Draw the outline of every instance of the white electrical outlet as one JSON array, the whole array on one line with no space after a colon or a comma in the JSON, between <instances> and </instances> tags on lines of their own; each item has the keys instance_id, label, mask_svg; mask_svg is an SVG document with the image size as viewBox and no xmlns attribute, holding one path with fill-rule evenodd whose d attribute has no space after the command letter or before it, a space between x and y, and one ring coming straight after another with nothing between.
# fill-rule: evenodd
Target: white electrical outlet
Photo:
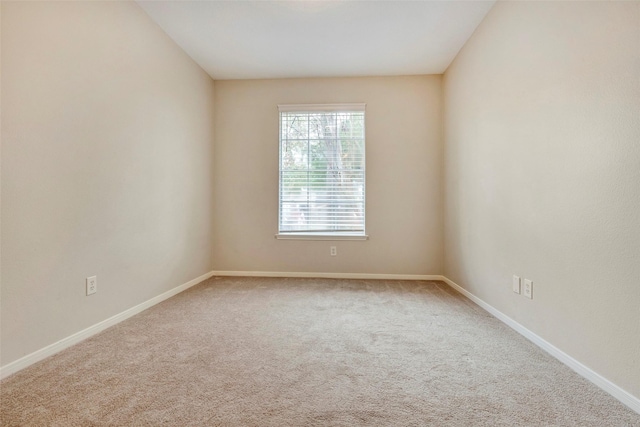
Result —
<instances>
[{"instance_id":1,"label":"white electrical outlet","mask_svg":"<svg viewBox=\"0 0 640 427\"><path fill-rule=\"evenodd\" d=\"M524 296L525 296L530 299L534 298L533 297L533 283L531 280L525 279L524 282L524 292L523 290Z\"/></svg>"},{"instance_id":2,"label":"white electrical outlet","mask_svg":"<svg viewBox=\"0 0 640 427\"><path fill-rule=\"evenodd\" d=\"M521 292L521 279L519 276L513 275L512 282L512 288L514 293L520 294Z\"/></svg>"},{"instance_id":3,"label":"white electrical outlet","mask_svg":"<svg viewBox=\"0 0 640 427\"><path fill-rule=\"evenodd\" d=\"M337 247L335 246L331 246L330 249L330 255L333 256L337 256Z\"/></svg>"},{"instance_id":4,"label":"white electrical outlet","mask_svg":"<svg viewBox=\"0 0 640 427\"><path fill-rule=\"evenodd\" d=\"M96 293L97 291L97 276L92 276L87 278L86 279L86 296L91 295Z\"/></svg>"}]
</instances>

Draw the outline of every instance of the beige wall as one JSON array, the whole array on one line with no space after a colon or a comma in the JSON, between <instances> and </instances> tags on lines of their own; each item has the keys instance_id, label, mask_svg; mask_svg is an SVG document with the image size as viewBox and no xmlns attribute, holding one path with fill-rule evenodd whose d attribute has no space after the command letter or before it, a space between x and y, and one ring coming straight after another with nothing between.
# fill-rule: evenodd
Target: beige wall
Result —
<instances>
[{"instance_id":1,"label":"beige wall","mask_svg":"<svg viewBox=\"0 0 640 427\"><path fill-rule=\"evenodd\" d=\"M441 134L441 76L411 76L407 77L216 81L216 154L214 171L216 209L214 251L215 270L250 271L374 273L389 274L438 274L442 273ZM366 225L370 240L337 242L276 240L278 204L278 104L313 103L355 103L366 102L366 169ZM337 245L338 257L329 257L329 245Z\"/></svg>"},{"instance_id":2,"label":"beige wall","mask_svg":"<svg viewBox=\"0 0 640 427\"><path fill-rule=\"evenodd\" d=\"M199 276L211 270L212 230L213 81L155 25L134 2L2 2L2 89L1 358L2 366ZM98 294L85 297L85 277L98 276Z\"/></svg>"},{"instance_id":3,"label":"beige wall","mask_svg":"<svg viewBox=\"0 0 640 427\"><path fill-rule=\"evenodd\" d=\"M498 2L445 74L445 274L451 279L600 374L640 398L640 392L640 200L640 2ZM534 280L534 300L511 292L511 275L516 274Z\"/></svg>"}]
</instances>

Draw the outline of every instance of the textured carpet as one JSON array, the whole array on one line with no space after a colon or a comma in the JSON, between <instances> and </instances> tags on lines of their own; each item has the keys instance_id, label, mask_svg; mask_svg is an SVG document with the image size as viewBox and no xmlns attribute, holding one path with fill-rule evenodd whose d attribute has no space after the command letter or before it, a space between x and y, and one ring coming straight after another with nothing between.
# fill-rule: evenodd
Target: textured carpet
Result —
<instances>
[{"instance_id":1,"label":"textured carpet","mask_svg":"<svg viewBox=\"0 0 640 427\"><path fill-rule=\"evenodd\" d=\"M0 382L2 426L200 426L204 425L249 426L640 426L640 416L585 380L441 282L305 279L213 278L97 335Z\"/></svg>"}]
</instances>

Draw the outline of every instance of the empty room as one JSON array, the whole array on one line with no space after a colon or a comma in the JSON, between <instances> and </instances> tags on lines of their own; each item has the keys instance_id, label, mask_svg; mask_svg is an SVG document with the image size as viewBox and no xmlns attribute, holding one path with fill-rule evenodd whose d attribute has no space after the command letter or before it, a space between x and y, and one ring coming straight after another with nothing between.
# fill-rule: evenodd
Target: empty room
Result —
<instances>
[{"instance_id":1,"label":"empty room","mask_svg":"<svg viewBox=\"0 0 640 427\"><path fill-rule=\"evenodd\" d=\"M640 426L640 1L0 1L0 426Z\"/></svg>"}]
</instances>

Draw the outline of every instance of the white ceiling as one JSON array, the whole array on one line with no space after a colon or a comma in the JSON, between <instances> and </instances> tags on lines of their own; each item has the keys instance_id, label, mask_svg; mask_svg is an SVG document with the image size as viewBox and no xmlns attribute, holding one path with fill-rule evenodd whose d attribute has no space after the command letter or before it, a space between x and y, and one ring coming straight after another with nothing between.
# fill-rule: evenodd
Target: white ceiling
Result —
<instances>
[{"instance_id":1,"label":"white ceiling","mask_svg":"<svg viewBox=\"0 0 640 427\"><path fill-rule=\"evenodd\" d=\"M489 10L496 1L222 1L136 1L162 29L215 79L406 75L443 73Z\"/></svg>"}]
</instances>

